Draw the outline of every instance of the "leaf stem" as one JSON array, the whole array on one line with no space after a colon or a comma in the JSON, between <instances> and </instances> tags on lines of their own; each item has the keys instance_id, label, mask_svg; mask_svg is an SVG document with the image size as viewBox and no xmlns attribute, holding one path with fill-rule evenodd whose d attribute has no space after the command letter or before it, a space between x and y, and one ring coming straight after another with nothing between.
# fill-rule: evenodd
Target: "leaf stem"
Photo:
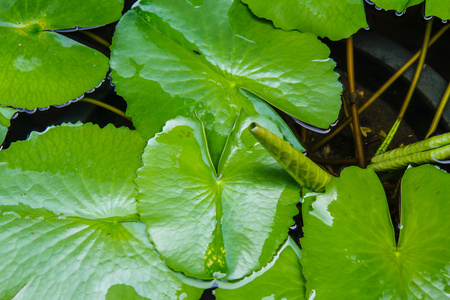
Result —
<instances>
[{"instance_id":1,"label":"leaf stem","mask_svg":"<svg viewBox=\"0 0 450 300\"><path fill-rule=\"evenodd\" d=\"M436 129L439 121L442 115L444 109L450 97L450 81L449 83L446 90L436 111L435 115L428 131L425 137L426 140Z\"/></svg>"},{"instance_id":2,"label":"leaf stem","mask_svg":"<svg viewBox=\"0 0 450 300\"><path fill-rule=\"evenodd\" d=\"M353 124L353 131L354 141L356 149L357 154L358 164L361 168L365 168L365 161L361 135L360 129L359 120L356 103L357 101L356 90L355 85L354 66L353 43L353 36L350 36L347 40L347 69L349 84L349 95L351 107L351 112Z\"/></svg>"},{"instance_id":3,"label":"leaf stem","mask_svg":"<svg viewBox=\"0 0 450 300\"><path fill-rule=\"evenodd\" d=\"M110 105L100 101L93 99L85 97L80 100L86 102L102 107L115 113L121 116L126 119L131 121L131 117L127 116L124 112Z\"/></svg>"},{"instance_id":4,"label":"leaf stem","mask_svg":"<svg viewBox=\"0 0 450 300\"><path fill-rule=\"evenodd\" d=\"M371 98L358 109L358 114L360 114L365 110L387 90L419 57L421 52L422 51L418 51L397 71L373 94ZM349 118L344 121L329 134L324 138L320 141L313 145L309 150L310 154L314 152L320 148L332 139L338 134L347 126L351 123L352 119L353 118ZM450 23L440 29L433 37L430 41L428 47L432 46L450 27Z\"/></svg>"},{"instance_id":5,"label":"leaf stem","mask_svg":"<svg viewBox=\"0 0 450 300\"><path fill-rule=\"evenodd\" d=\"M108 48L112 45L107 41L99 36L89 31L83 30L80 31L80 32L85 35L89 37L103 45L107 47Z\"/></svg>"},{"instance_id":6,"label":"leaf stem","mask_svg":"<svg viewBox=\"0 0 450 300\"><path fill-rule=\"evenodd\" d=\"M424 39L420 56L419 61L417 65L415 74L409 89L399 113L397 119L386 138L376 152L376 155L386 152L402 120L412 98L412 96L415 90L422 71L423 69L431 34L432 25L434 18L432 18L427 24Z\"/></svg>"},{"instance_id":7,"label":"leaf stem","mask_svg":"<svg viewBox=\"0 0 450 300\"><path fill-rule=\"evenodd\" d=\"M321 168L301 152L279 137L263 127L262 127L255 123L251 123L249 127L250 131L260 143L280 164L301 186L319 192L324 192L326 186L332 178L332 176Z\"/></svg>"}]
</instances>

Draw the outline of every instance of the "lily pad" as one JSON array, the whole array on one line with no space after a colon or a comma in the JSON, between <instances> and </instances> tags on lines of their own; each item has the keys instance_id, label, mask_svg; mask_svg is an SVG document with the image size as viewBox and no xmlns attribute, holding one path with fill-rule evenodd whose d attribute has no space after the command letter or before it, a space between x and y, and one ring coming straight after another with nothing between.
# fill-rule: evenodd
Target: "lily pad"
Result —
<instances>
[{"instance_id":1,"label":"lily pad","mask_svg":"<svg viewBox=\"0 0 450 300\"><path fill-rule=\"evenodd\" d=\"M194 111L204 120L213 163L217 162L229 133L242 107L248 115L260 114L255 103L263 100L307 123L326 129L337 117L340 105L341 85L337 82L338 75L333 71L335 64L329 57L329 49L313 35L275 29L271 24L255 18L246 6L239 1L222 1L206 0L196 4L183 0L141 0L119 21L113 41L111 59L112 77L118 91L128 102L127 113L132 117L137 129L141 131L145 138L149 138L161 130L166 121L180 115L190 117ZM277 117L272 112L270 117L274 122ZM283 133L288 130L285 124ZM271 110L266 106L265 111ZM294 144L293 136L290 140Z\"/></svg>"},{"instance_id":2,"label":"lily pad","mask_svg":"<svg viewBox=\"0 0 450 300\"><path fill-rule=\"evenodd\" d=\"M312 205L312 209L304 218L304 229L305 237L301 239L302 249L302 263L306 279L307 294L314 292L317 299L359 299L367 297L378 299L446 299L450 292L450 225L448 219L450 208L448 197L450 193L450 175L434 166L424 165L406 170L401 186L401 221L399 242L396 242L384 190L376 174L369 168L364 170L354 167L345 169L339 178L333 179L328 186L325 194L318 195Z\"/></svg>"},{"instance_id":3,"label":"lily pad","mask_svg":"<svg viewBox=\"0 0 450 300\"><path fill-rule=\"evenodd\" d=\"M153 299L174 299L186 297L184 286L160 259L145 233L145 224L139 222L135 199L137 192L134 185L135 171L140 166L139 157L145 144L137 132L126 129L117 129L110 125L103 129L91 124L80 126L64 126L52 128L42 135L33 133L29 140L12 144L10 148L0 152L0 212L0 271L2 278L0 285L0 299L103 299L111 286L124 284L133 287L138 294ZM202 291L197 289L190 299L198 299Z\"/></svg>"},{"instance_id":4,"label":"lily pad","mask_svg":"<svg viewBox=\"0 0 450 300\"><path fill-rule=\"evenodd\" d=\"M444 20L450 19L450 5L448 1L442 0L425 0L425 16L436 16ZM399 12L405 12L407 8L424 2L424 0L374 0L373 2L378 6L384 9L390 9L395 10Z\"/></svg>"},{"instance_id":5,"label":"lily pad","mask_svg":"<svg viewBox=\"0 0 450 300\"><path fill-rule=\"evenodd\" d=\"M243 0L244 3L248 4L253 13L259 17L268 19L272 21L276 27L286 30L291 30L296 29L302 32L311 32L322 37L327 37L333 40L338 40L349 37L360 29L368 26L366 21L363 0L343 0L339 1L323 0L308 1L296 0L267 1L247 0Z\"/></svg>"},{"instance_id":6,"label":"lily pad","mask_svg":"<svg viewBox=\"0 0 450 300\"><path fill-rule=\"evenodd\" d=\"M0 106L0 145L2 144L4 140L10 125L10 121L13 116L17 111L17 110L8 107L4 107Z\"/></svg>"},{"instance_id":7,"label":"lily pad","mask_svg":"<svg viewBox=\"0 0 450 300\"><path fill-rule=\"evenodd\" d=\"M426 7L425 12L426 16L435 16L440 18L443 20L449 20L450 18L450 5L448 1L436 0L427 0L426 3Z\"/></svg>"},{"instance_id":8,"label":"lily pad","mask_svg":"<svg viewBox=\"0 0 450 300\"><path fill-rule=\"evenodd\" d=\"M300 249L290 237L288 239L272 262L261 270L242 280L235 283L218 282L218 288L213 292L217 300L240 299L264 300L265 299L278 299L301 300L305 299L305 279L301 273L302 268L300 262Z\"/></svg>"},{"instance_id":9,"label":"lily pad","mask_svg":"<svg viewBox=\"0 0 450 300\"><path fill-rule=\"evenodd\" d=\"M0 56L4 59L0 60L0 105L31 109L65 103L80 96L85 92L94 88L102 82L108 70L108 58L98 51L83 45L51 30L103 25L119 19L123 8L123 0L70 1L58 0L35 1L25 0L3 0L0 4Z\"/></svg>"},{"instance_id":10,"label":"lily pad","mask_svg":"<svg viewBox=\"0 0 450 300\"><path fill-rule=\"evenodd\" d=\"M423 0L374 0L373 3L379 7L385 9L391 10L395 10L398 12L405 12L407 8L421 3L425 1Z\"/></svg>"},{"instance_id":11,"label":"lily pad","mask_svg":"<svg viewBox=\"0 0 450 300\"><path fill-rule=\"evenodd\" d=\"M143 167L138 170L136 182L140 193L138 197L138 211L156 248L169 267L186 275L202 279L222 278L229 280L239 279L264 266L269 262L287 237L288 228L293 222L292 217L297 213L296 204L299 200L299 188L297 184L256 140L246 128L253 121L266 121L263 116L246 118L242 113L229 136L216 171L212 162L208 150L204 127L199 119L181 117L168 121L163 130L148 142L142 157ZM270 130L280 135L276 125L272 124Z\"/></svg>"}]
</instances>

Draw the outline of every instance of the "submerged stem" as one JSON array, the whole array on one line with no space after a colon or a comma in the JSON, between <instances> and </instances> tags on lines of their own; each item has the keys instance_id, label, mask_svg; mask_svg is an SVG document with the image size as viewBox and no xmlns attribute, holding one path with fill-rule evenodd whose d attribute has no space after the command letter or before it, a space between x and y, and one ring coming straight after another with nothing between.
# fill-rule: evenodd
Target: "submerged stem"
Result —
<instances>
[{"instance_id":1,"label":"submerged stem","mask_svg":"<svg viewBox=\"0 0 450 300\"><path fill-rule=\"evenodd\" d=\"M428 131L425 137L426 140L436 129L439 121L442 115L444 109L450 97L450 83L449 83L446 90L436 111L435 115Z\"/></svg>"},{"instance_id":2,"label":"submerged stem","mask_svg":"<svg viewBox=\"0 0 450 300\"><path fill-rule=\"evenodd\" d=\"M365 110L387 90L407 69L419 58L421 51L418 51L398 70L373 94L368 101L359 108L358 113L361 114ZM351 123L352 119L353 118L349 118L344 121L328 135L320 141L313 145L309 150L311 153L316 151L328 142L344 129L347 126ZM433 37L430 41L428 47L432 46L450 27L450 23L440 29Z\"/></svg>"},{"instance_id":3,"label":"submerged stem","mask_svg":"<svg viewBox=\"0 0 450 300\"><path fill-rule=\"evenodd\" d=\"M364 150L363 152L362 140L359 123L359 120L356 103L357 102L355 82L354 69L353 41L353 36L350 36L347 40L347 69L349 84L349 91L351 107L351 113L353 124L353 133L355 146L357 154L358 164L361 168L365 168Z\"/></svg>"},{"instance_id":4,"label":"submerged stem","mask_svg":"<svg viewBox=\"0 0 450 300\"><path fill-rule=\"evenodd\" d=\"M416 87L421 74L423 68L428 47L430 38L433 19L431 19L427 24L424 39L420 56L419 61L417 65L415 73L409 89L399 113L397 119L386 138L378 149L376 155L386 152L400 124L409 105L411 99Z\"/></svg>"},{"instance_id":5,"label":"submerged stem","mask_svg":"<svg viewBox=\"0 0 450 300\"><path fill-rule=\"evenodd\" d=\"M102 107L115 113L125 118L126 119L131 121L131 117L127 116L124 112L110 105L100 101L93 99L85 97L80 100L86 102Z\"/></svg>"}]
</instances>

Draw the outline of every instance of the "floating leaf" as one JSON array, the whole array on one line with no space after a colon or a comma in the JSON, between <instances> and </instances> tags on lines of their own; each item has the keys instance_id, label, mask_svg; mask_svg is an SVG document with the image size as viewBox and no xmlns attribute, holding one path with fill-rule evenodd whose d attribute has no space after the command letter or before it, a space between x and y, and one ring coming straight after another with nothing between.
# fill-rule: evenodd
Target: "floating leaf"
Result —
<instances>
[{"instance_id":1,"label":"floating leaf","mask_svg":"<svg viewBox=\"0 0 450 300\"><path fill-rule=\"evenodd\" d=\"M261 99L307 123L326 129L336 119L339 110L341 87L337 80L338 75L333 71L335 64L329 57L329 49L313 35L274 29L271 25L254 17L245 5L237 1L222 1L206 0L197 5L183 0L142 0L126 13L117 26L113 42L111 58L112 76L118 92L128 101L128 113L137 127L147 139L159 132L167 120L180 115L188 117L195 111L204 120L213 162L216 164L229 133L242 107L249 116L261 113ZM286 137L288 129L284 124L283 133ZM272 112L270 117L274 122L277 118ZM263 112L271 109L265 106ZM295 141L292 135L289 141Z\"/></svg>"},{"instance_id":2,"label":"floating leaf","mask_svg":"<svg viewBox=\"0 0 450 300\"><path fill-rule=\"evenodd\" d=\"M24 0L2 0L0 4L0 42L2 46L0 52L1 59L0 64L0 105L32 109L38 107L44 107L55 104L61 104L78 97L88 90L95 88L104 78L108 69L108 58L96 50L85 46L51 30L73 28L77 26L97 26L112 22L120 18L124 0L69 1L59 0L36 1Z\"/></svg>"},{"instance_id":3,"label":"floating leaf","mask_svg":"<svg viewBox=\"0 0 450 300\"><path fill-rule=\"evenodd\" d=\"M264 300L265 299L279 299L300 300L305 299L305 279L301 273L302 268L300 264L300 249L290 237L287 241L278 254L270 264L259 271L254 273L249 277L235 283L230 283L218 282L218 288L213 292L217 300L240 299Z\"/></svg>"},{"instance_id":4,"label":"floating leaf","mask_svg":"<svg viewBox=\"0 0 450 300\"><path fill-rule=\"evenodd\" d=\"M311 32L322 37L327 37L333 40L338 40L349 37L360 29L368 26L366 20L363 2L362 0L343 0L339 1L321 0L312 1L292 0L270 1L243 0L244 3L248 4L253 13L259 17L268 19L272 21L276 27L286 30L298 29L302 32Z\"/></svg>"},{"instance_id":5,"label":"floating leaf","mask_svg":"<svg viewBox=\"0 0 450 300\"><path fill-rule=\"evenodd\" d=\"M395 10L398 12L405 12L408 7L422 3L425 0L374 0L373 3L379 7L385 9L391 10Z\"/></svg>"},{"instance_id":6,"label":"floating leaf","mask_svg":"<svg viewBox=\"0 0 450 300\"><path fill-rule=\"evenodd\" d=\"M344 170L340 178L332 179L325 194L319 195L312 204L312 209L304 218L304 229L305 237L301 239L302 249L302 263L306 280L307 293L315 291L316 299L360 299L369 296L375 299L445 299L450 292L450 223L448 219L450 212L450 203L447 198L450 193L450 174L429 165L424 165L406 170L401 186L401 214L400 237L397 245L396 242L384 190L375 173L369 168L365 170L353 167Z\"/></svg>"},{"instance_id":7,"label":"floating leaf","mask_svg":"<svg viewBox=\"0 0 450 300\"><path fill-rule=\"evenodd\" d=\"M427 0L426 3L426 7L425 12L426 16L436 16L442 19L443 20L449 20L450 18L450 5L448 1L438 0Z\"/></svg>"},{"instance_id":8,"label":"floating leaf","mask_svg":"<svg viewBox=\"0 0 450 300\"><path fill-rule=\"evenodd\" d=\"M436 16L444 20L450 19L450 4L445 0L425 0L425 16ZM424 0L374 0L373 2L378 6L384 9L390 9L395 10L398 12L405 12L407 8L424 2Z\"/></svg>"},{"instance_id":9,"label":"floating leaf","mask_svg":"<svg viewBox=\"0 0 450 300\"><path fill-rule=\"evenodd\" d=\"M0 299L103 299L111 286L121 284L132 286L140 295L153 299L175 299L184 293L183 285L162 262L148 239L144 224L138 221L135 198L137 192L134 185L135 171L140 164L139 157L145 144L137 132L126 129L117 129L110 125L103 129L91 124L80 126L65 126L52 128L42 135L33 133L29 140L15 143L0 153L0 212L0 272L2 276L0 283ZM198 299L202 291L197 291L191 299Z\"/></svg>"},{"instance_id":10,"label":"floating leaf","mask_svg":"<svg viewBox=\"0 0 450 300\"><path fill-rule=\"evenodd\" d=\"M217 172L213 165L208 150L204 129L200 120L180 117L167 122L163 131L149 141L142 157L143 167L138 170L136 182L140 194L138 200L138 210L142 220L148 225L147 231L161 256L172 269L200 279L223 278L232 280L239 279L264 266L271 260L287 236L288 228L293 222L292 217L297 213L296 204L299 199L299 188L295 182L278 164L254 138L246 128L253 121L262 121L269 123L263 116L247 118L241 115L229 137L221 157ZM273 123L269 128L275 133L281 135Z\"/></svg>"},{"instance_id":11,"label":"floating leaf","mask_svg":"<svg viewBox=\"0 0 450 300\"><path fill-rule=\"evenodd\" d=\"M10 121L12 117L17 111L17 110L8 107L4 107L0 106L0 145L2 144L4 140L10 125Z\"/></svg>"}]
</instances>

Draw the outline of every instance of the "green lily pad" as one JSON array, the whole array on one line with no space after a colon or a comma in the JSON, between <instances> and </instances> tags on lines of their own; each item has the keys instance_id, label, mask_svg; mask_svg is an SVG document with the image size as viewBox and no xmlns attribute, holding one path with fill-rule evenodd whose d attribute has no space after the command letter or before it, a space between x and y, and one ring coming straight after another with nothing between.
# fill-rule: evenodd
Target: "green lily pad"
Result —
<instances>
[{"instance_id":1,"label":"green lily pad","mask_svg":"<svg viewBox=\"0 0 450 300\"><path fill-rule=\"evenodd\" d=\"M33 1L25 0L3 0L0 5L0 56L4 59L0 60L0 100L0 105L31 109L65 103L80 96L85 92L94 88L102 82L108 69L108 58L96 50L92 49L50 30L102 25L115 21L120 18L124 0L69 1L59 0Z\"/></svg>"},{"instance_id":2,"label":"green lily pad","mask_svg":"<svg viewBox=\"0 0 450 300\"><path fill-rule=\"evenodd\" d=\"M339 178L333 179L328 186L325 194L318 195L312 205L312 209L304 218L304 229L305 237L301 239L302 249L302 263L306 279L307 294L314 292L317 299L360 299L368 297L375 299L446 299L450 292L450 225L448 218L450 211L450 203L447 198L450 193L450 175L434 166L424 165L406 170L401 186L401 227L398 245L396 242L384 190L377 176L370 168L362 170L357 167L345 169Z\"/></svg>"},{"instance_id":3,"label":"green lily pad","mask_svg":"<svg viewBox=\"0 0 450 300\"><path fill-rule=\"evenodd\" d=\"M368 26L366 20L363 2L362 0L346 0L334 1L328 0L310 1L292 0L270 1L243 0L244 3L248 4L253 13L259 17L268 19L272 21L276 27L286 30L291 30L296 29L302 32L311 32L322 37L327 37L333 40L338 40L349 37L360 29Z\"/></svg>"},{"instance_id":4,"label":"green lily pad","mask_svg":"<svg viewBox=\"0 0 450 300\"><path fill-rule=\"evenodd\" d=\"M426 16L435 16L440 18L443 20L449 20L450 18L450 5L448 1L438 0L427 0L426 3L425 12Z\"/></svg>"},{"instance_id":5,"label":"green lily pad","mask_svg":"<svg viewBox=\"0 0 450 300\"><path fill-rule=\"evenodd\" d=\"M10 125L10 121L12 117L17 111L17 110L7 107L1 107L0 105L0 145L2 144L4 140Z\"/></svg>"},{"instance_id":6,"label":"green lily pad","mask_svg":"<svg viewBox=\"0 0 450 300\"><path fill-rule=\"evenodd\" d=\"M446 20L450 19L450 4L445 0L425 0L425 16L436 16L442 19L442 20ZM407 8L424 2L424 0L374 0L373 2L378 6L384 9L390 9L395 10L399 12L405 12Z\"/></svg>"},{"instance_id":7,"label":"green lily pad","mask_svg":"<svg viewBox=\"0 0 450 300\"><path fill-rule=\"evenodd\" d=\"M255 107L262 99L305 122L326 129L337 117L340 105L341 85L337 82L338 75L333 71L335 64L329 57L329 49L313 35L275 29L272 25L255 18L246 6L238 1L220 1L208 0L195 4L182 0L142 0L126 13L117 26L113 42L111 58L112 77L118 91L128 102L127 113L132 117L137 129L141 131L145 138L149 138L161 130L166 121L180 115L188 117L195 111L204 120L213 163L217 162L229 133L242 107L249 116L261 113ZM273 122L277 118L271 113ZM271 110L266 106L265 111Z\"/></svg>"},{"instance_id":8,"label":"green lily pad","mask_svg":"<svg viewBox=\"0 0 450 300\"><path fill-rule=\"evenodd\" d=\"M133 287L138 294L153 299L178 299L186 296L184 286L160 259L145 233L145 224L139 222L136 207L135 171L140 165L139 158L145 143L137 132L122 128L117 129L110 125L103 129L91 124L81 126L64 126L52 128L42 135L33 133L29 140L15 143L0 153L0 212L0 272L2 276L0 283L0 299L103 299L111 286L124 284ZM197 290L189 299L198 299L202 290Z\"/></svg>"},{"instance_id":9,"label":"green lily pad","mask_svg":"<svg viewBox=\"0 0 450 300\"><path fill-rule=\"evenodd\" d=\"M288 239L272 262L261 270L242 280L235 283L218 282L218 288L213 292L217 300L240 299L264 300L265 299L278 299L301 300L305 299L305 279L301 273L302 268L300 262L300 249L290 237Z\"/></svg>"},{"instance_id":10,"label":"green lily pad","mask_svg":"<svg viewBox=\"0 0 450 300\"><path fill-rule=\"evenodd\" d=\"M425 0L374 0L373 3L379 7L385 9L391 10L395 10L398 12L405 12L408 7L422 3Z\"/></svg>"},{"instance_id":11,"label":"green lily pad","mask_svg":"<svg viewBox=\"0 0 450 300\"><path fill-rule=\"evenodd\" d=\"M256 140L246 128L253 121L266 121L263 116L246 118L242 113L229 136L216 171L209 155L205 130L199 119L181 117L168 121L163 130L148 142L142 157L143 167L138 170L136 182L139 191L138 202L138 211L156 248L169 267L186 275L202 279L222 278L229 280L239 279L264 266L269 262L287 237L288 228L293 222L292 217L297 213L296 204L299 200L299 188L297 184ZM280 136L279 130L273 123L270 129Z\"/></svg>"}]
</instances>

